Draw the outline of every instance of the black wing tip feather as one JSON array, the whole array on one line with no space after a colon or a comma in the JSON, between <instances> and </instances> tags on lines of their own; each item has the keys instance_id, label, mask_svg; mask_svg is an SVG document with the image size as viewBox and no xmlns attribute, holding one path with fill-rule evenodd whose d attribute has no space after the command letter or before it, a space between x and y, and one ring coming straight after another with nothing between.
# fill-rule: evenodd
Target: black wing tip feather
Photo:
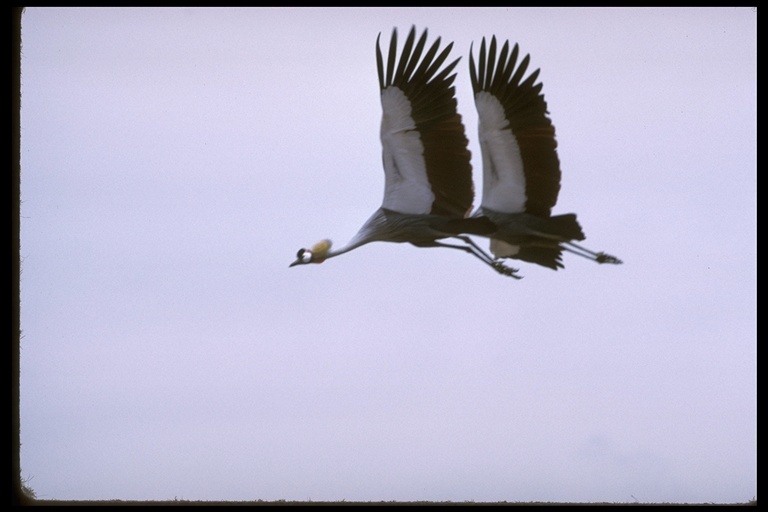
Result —
<instances>
[{"instance_id":1,"label":"black wing tip feather","mask_svg":"<svg viewBox=\"0 0 768 512\"><path fill-rule=\"evenodd\" d=\"M398 32L397 27L393 28L388 50L386 68L381 48L381 32L377 35L376 45L377 67L380 89L384 89L389 86L394 86L402 88L412 82L417 82L423 84L451 81L455 78L456 74L450 75L461 59L460 56L448 64L443 66L454 46L453 42L448 43L436 57L441 45L441 37L438 36L424 55L422 55L428 36L428 28L424 29L418 39L416 39L417 32L416 25L411 26L401 52L397 51Z\"/></svg>"},{"instance_id":2,"label":"black wing tip feather","mask_svg":"<svg viewBox=\"0 0 768 512\"><path fill-rule=\"evenodd\" d=\"M510 40L505 40L497 56L497 49L498 45L495 34L488 41L486 37L482 37L478 54L478 58L476 62L473 55L473 43L470 47L470 76L474 93L484 90L490 92L505 86L513 86L540 87L542 83L534 84L540 73L540 69L537 69L528 75L524 81L522 80L530 63L530 54L526 54L517 64L519 52L519 44L515 43L510 53Z\"/></svg>"},{"instance_id":3,"label":"black wing tip feather","mask_svg":"<svg viewBox=\"0 0 768 512\"><path fill-rule=\"evenodd\" d=\"M510 53L509 49L510 41L505 41L498 55L495 34L488 44L484 36L481 41L477 63L474 59L470 47L470 77L474 94L485 91L497 97L504 106L509 116L509 109L518 109L525 105L529 108L542 113L541 123L551 126L546 101L542 92L543 85L539 80L541 70L538 68L526 75L531 59L528 53L518 62L519 50L519 44L515 43Z\"/></svg>"}]
</instances>

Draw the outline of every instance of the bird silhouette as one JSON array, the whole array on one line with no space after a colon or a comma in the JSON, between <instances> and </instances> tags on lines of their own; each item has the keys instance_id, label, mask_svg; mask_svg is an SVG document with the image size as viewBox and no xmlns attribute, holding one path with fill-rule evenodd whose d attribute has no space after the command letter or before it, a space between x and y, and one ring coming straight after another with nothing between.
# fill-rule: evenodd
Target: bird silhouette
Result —
<instances>
[{"instance_id":1,"label":"bird silhouette","mask_svg":"<svg viewBox=\"0 0 768 512\"><path fill-rule=\"evenodd\" d=\"M560 188L561 172L554 127L549 117L541 83L537 83L538 69L523 79L530 61L528 54L517 64L520 48L516 43L510 53L509 41L505 42L498 55L496 39L493 35L487 51L485 37L480 44L477 67L470 48L469 68L478 118L478 129L483 165L483 187L481 204L472 216L490 219L498 228L490 237L490 250L496 259L514 258L553 269L563 268L562 251L567 251L600 263L621 264L621 260L603 252L595 252L575 243L586 238L574 213L551 216L551 211L556 203Z\"/></svg>"},{"instance_id":2,"label":"bird silhouette","mask_svg":"<svg viewBox=\"0 0 768 512\"><path fill-rule=\"evenodd\" d=\"M416 30L413 26L397 59L397 29L393 30L385 69L378 36L376 43L376 55L382 114L380 134L385 181L383 202L346 245L336 250L326 238L310 248L299 249L296 259L290 266L323 262L371 242L409 243L418 247L440 247L460 250L471 254L501 274L517 278L517 269L508 267L482 250L468 235L488 236L498 230L492 221L481 215L470 216L474 194L468 142L457 106L453 84L456 74L451 74L460 58L443 67L454 43L440 50L440 37L424 52L427 39L427 29L416 41ZM455 243L441 242L446 238L453 238Z\"/></svg>"}]
</instances>

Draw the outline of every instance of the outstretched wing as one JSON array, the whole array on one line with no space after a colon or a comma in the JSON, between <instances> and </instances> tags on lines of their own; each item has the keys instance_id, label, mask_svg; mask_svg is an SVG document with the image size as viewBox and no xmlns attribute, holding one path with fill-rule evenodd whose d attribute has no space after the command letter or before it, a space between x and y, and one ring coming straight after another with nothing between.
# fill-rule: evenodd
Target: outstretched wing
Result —
<instances>
[{"instance_id":1,"label":"outstretched wing","mask_svg":"<svg viewBox=\"0 0 768 512\"><path fill-rule=\"evenodd\" d=\"M423 56L427 35L426 29L417 41L414 26L407 37L398 62L397 55L397 30L393 31L385 70L378 37L376 47L377 65L383 113L381 129L385 178L384 208L407 214L436 214L463 217L471 210L474 193L468 144L452 85L456 75L451 74L459 59L440 69L450 53L452 42L439 53L440 37L436 40Z\"/></svg>"},{"instance_id":2,"label":"outstretched wing","mask_svg":"<svg viewBox=\"0 0 768 512\"><path fill-rule=\"evenodd\" d=\"M497 59L496 54L496 40L493 36L487 54L485 38L480 45L477 68L470 50L470 73L479 120L479 135L483 164L483 183L482 206L503 213L530 213L548 217L556 202L560 187L561 171L556 149L555 130L548 116L547 105L541 92L542 84L536 82L539 73L538 69L522 81L530 60L527 54L516 68L519 51L517 43L509 53L509 42L505 42Z\"/></svg>"}]
</instances>

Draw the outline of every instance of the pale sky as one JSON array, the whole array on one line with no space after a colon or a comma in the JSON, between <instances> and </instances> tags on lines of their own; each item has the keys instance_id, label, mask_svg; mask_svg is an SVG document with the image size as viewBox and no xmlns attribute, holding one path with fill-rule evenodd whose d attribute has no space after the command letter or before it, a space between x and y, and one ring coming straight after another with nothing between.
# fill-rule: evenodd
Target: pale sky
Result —
<instances>
[{"instance_id":1,"label":"pale sky","mask_svg":"<svg viewBox=\"0 0 768 512\"><path fill-rule=\"evenodd\" d=\"M82 9L29 7L22 16L21 209L21 470L40 499L328 500L746 502L756 494L756 8L736 8L418 8ZM576 212L587 236L584 246L620 256L623 266L602 266L567 253L559 272L518 261L523 280L504 278L464 253L376 242L319 265L288 268L298 250L325 238L344 244L381 203L383 192L375 40L388 44L393 26L404 36L412 25L455 45L457 98L472 150L478 204L481 174L468 64L469 45L485 36L519 43L539 75L557 134L563 177L556 213Z\"/></svg>"}]
</instances>

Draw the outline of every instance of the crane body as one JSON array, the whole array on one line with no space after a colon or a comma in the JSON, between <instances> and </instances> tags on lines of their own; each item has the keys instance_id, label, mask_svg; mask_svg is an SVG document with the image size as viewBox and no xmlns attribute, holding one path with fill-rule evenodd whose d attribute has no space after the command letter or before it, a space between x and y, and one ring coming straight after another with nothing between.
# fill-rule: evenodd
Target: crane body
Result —
<instances>
[{"instance_id":1,"label":"crane body","mask_svg":"<svg viewBox=\"0 0 768 512\"><path fill-rule=\"evenodd\" d=\"M386 63L377 38L376 54L382 113L380 136L382 144L382 161L385 173L385 184L382 204L345 246L334 250L329 240L325 240L308 249L304 247L297 252L297 258L290 266L312 263L320 263L371 242L409 243L418 247L440 247L458 250L471 254L501 274L516 277L516 269L507 267L481 249L467 234L488 235L497 229L490 220L482 216L470 217L474 195L470 157L461 116L457 113L453 71L459 59L444 66L452 47L452 42L440 50L440 37L426 51L427 30L417 40L414 26L407 37L398 60L397 31L393 31ZM442 242L447 238L453 238L457 243Z\"/></svg>"},{"instance_id":2,"label":"crane body","mask_svg":"<svg viewBox=\"0 0 768 512\"><path fill-rule=\"evenodd\" d=\"M398 58L397 29L393 30L386 61L376 38L376 56L382 113L380 134L385 181L383 203L344 247L334 249L330 240L325 239L310 248L299 249L296 259L290 266L322 262L372 242L409 243L418 247L440 247L458 250L471 254L501 274L519 279L518 270L505 265L504 260L517 259L556 270L563 267L562 252L570 252L599 263L620 264L621 260L603 252L595 252L578 244L585 236L575 213L551 215L560 190L561 173L554 127L549 117L537 70L524 77L531 58L527 55L518 62L519 47L505 42L498 54L495 35L487 48L485 37L481 43L477 64L470 48L469 69L478 116L478 132L483 164L483 187L481 205L473 211L474 189L468 144L462 119L458 113L454 87L456 60L445 64L453 44L441 48L440 37L426 50L427 30L417 39L414 26L409 33ZM469 235L489 238L491 254L485 253Z\"/></svg>"},{"instance_id":3,"label":"crane body","mask_svg":"<svg viewBox=\"0 0 768 512\"><path fill-rule=\"evenodd\" d=\"M567 251L600 263L620 264L621 260L605 253L592 251L574 242L584 240L585 236L575 214L571 213L552 216L551 211L556 203L560 188L561 172L554 127L549 117L541 83L537 83L538 69L524 79L531 56L522 57L518 66L519 47L516 43L512 50L506 41L498 54L495 35L487 49L484 37L479 50L477 65L470 49L470 74L478 116L478 131L483 163L483 189L481 205L472 215L490 219L498 228L491 236L490 251L496 259L514 258L556 270L563 267L562 252Z\"/></svg>"}]
</instances>

